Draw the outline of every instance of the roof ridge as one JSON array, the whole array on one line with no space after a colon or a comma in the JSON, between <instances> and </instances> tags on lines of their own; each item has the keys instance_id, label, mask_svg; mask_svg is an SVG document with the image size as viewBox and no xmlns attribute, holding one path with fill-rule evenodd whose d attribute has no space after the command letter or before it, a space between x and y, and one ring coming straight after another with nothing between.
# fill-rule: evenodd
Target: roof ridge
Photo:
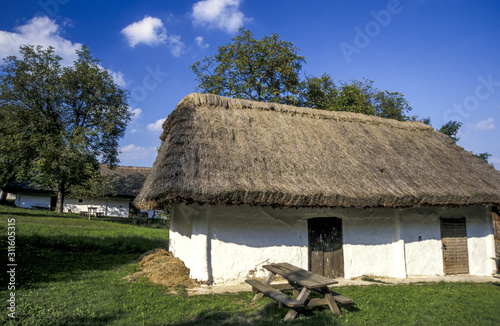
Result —
<instances>
[{"instance_id":1,"label":"roof ridge","mask_svg":"<svg viewBox=\"0 0 500 326\"><path fill-rule=\"evenodd\" d=\"M401 121L374 116L364 115L366 114L341 111L329 111L289 105L277 103L261 102L242 99L237 99L211 94L191 93L182 99L176 107L176 109L181 109L185 107L203 107L231 109L249 109L267 111L275 111L275 112L318 119L332 120L377 125L383 125L399 129L419 131L434 131L434 128L419 121Z\"/></svg>"},{"instance_id":2,"label":"roof ridge","mask_svg":"<svg viewBox=\"0 0 500 326\"><path fill-rule=\"evenodd\" d=\"M129 171L151 171L152 167L143 167L129 166L125 166L117 165L112 169L116 170ZM110 169L106 164L101 164L100 167L103 168Z\"/></svg>"}]
</instances>

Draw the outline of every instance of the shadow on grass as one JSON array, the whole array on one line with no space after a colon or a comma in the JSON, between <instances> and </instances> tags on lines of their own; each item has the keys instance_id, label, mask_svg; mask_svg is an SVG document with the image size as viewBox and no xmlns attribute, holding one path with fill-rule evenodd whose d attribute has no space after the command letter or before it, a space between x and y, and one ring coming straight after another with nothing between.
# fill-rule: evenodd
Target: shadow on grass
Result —
<instances>
[{"instance_id":1,"label":"shadow on grass","mask_svg":"<svg viewBox=\"0 0 500 326\"><path fill-rule=\"evenodd\" d=\"M137 236L109 237L102 238L87 236L66 235L42 236L38 235L26 236L19 235L16 239L16 282L18 288L27 288L34 287L38 283L61 281L81 276L83 271L108 270L120 265L126 264L137 258L143 253L156 248L167 246L165 241L152 240ZM8 283L9 273L0 273L0 283L4 284ZM7 246L2 243L2 247Z\"/></svg>"},{"instance_id":2,"label":"shadow on grass","mask_svg":"<svg viewBox=\"0 0 500 326\"><path fill-rule=\"evenodd\" d=\"M300 314L291 322L284 322L283 318L284 318L288 309L279 309L283 311L277 313L275 307L268 308L270 309L264 308L259 314L251 315L235 316L234 313L207 311L200 312L194 317L179 323L169 324L175 326L208 325L227 325L231 326L244 325L257 325L264 326L287 325L291 324L308 326L313 325L340 325L340 322L335 319L336 317L332 315L329 310L327 314L320 311L306 310L306 314Z\"/></svg>"},{"instance_id":3,"label":"shadow on grass","mask_svg":"<svg viewBox=\"0 0 500 326\"><path fill-rule=\"evenodd\" d=\"M6 209L1 213L8 217L10 216L15 217L39 217L44 218L42 217L61 218L72 218L77 216L75 216L71 214L62 213L64 214L59 214L52 211L34 210L18 208L17 208L10 210Z\"/></svg>"},{"instance_id":4,"label":"shadow on grass","mask_svg":"<svg viewBox=\"0 0 500 326\"><path fill-rule=\"evenodd\" d=\"M102 325L108 325L115 320L120 317L113 315L105 315L103 316L99 316L93 317L89 316L83 317L68 317L61 320L54 321L53 325L57 326L76 325L93 325L97 326Z\"/></svg>"},{"instance_id":5,"label":"shadow on grass","mask_svg":"<svg viewBox=\"0 0 500 326\"><path fill-rule=\"evenodd\" d=\"M177 326L200 325L227 325L231 326L242 325L268 325L272 326L279 325L287 325L291 324L296 325L340 325L340 321L333 314L328 307L316 307L303 309L291 323L287 322L283 320L289 309L279 307L278 303L273 301L268 303L260 307L254 305L250 300L247 304L254 307L253 313L242 313L239 317L233 308L232 312L219 311L208 308L200 312L193 317L181 322L170 324Z\"/></svg>"}]
</instances>

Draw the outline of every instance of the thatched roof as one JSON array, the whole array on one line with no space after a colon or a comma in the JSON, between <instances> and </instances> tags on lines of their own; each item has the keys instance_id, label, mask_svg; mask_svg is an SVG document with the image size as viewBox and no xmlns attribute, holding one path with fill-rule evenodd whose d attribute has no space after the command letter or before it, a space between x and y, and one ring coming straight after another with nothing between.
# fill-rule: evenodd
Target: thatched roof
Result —
<instances>
[{"instance_id":1,"label":"thatched roof","mask_svg":"<svg viewBox=\"0 0 500 326\"><path fill-rule=\"evenodd\" d=\"M100 168L101 175L105 176L110 178L109 187L110 192L108 195L113 196L131 198L135 198L138 194L147 177L152 168L146 167L116 166L112 170L105 165L101 165ZM57 194L57 190L35 184L31 184L27 182L19 182L14 180L1 189L7 192L18 193L18 192L29 193Z\"/></svg>"},{"instance_id":2,"label":"thatched roof","mask_svg":"<svg viewBox=\"0 0 500 326\"><path fill-rule=\"evenodd\" d=\"M296 207L404 207L434 205L500 204L500 172L455 144L449 137L420 122L403 122L347 112L332 112L275 104L225 98L213 95L191 94L183 99L164 123L161 138L164 142L150 173L135 203L144 208L161 208L173 201L178 201L214 204L242 204Z\"/></svg>"},{"instance_id":3,"label":"thatched roof","mask_svg":"<svg viewBox=\"0 0 500 326\"><path fill-rule=\"evenodd\" d=\"M145 167L117 166L113 169L110 169L106 166L101 166L101 175L105 176L110 178L110 185L114 192L114 196L134 198L137 196L146 179L147 175L151 172L151 168Z\"/></svg>"}]
</instances>

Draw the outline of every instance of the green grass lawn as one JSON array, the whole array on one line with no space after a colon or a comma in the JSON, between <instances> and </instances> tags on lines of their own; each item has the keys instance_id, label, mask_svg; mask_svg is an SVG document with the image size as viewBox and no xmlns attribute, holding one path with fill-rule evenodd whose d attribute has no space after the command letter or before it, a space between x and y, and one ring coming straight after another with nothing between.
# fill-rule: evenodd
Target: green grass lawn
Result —
<instances>
[{"instance_id":1,"label":"green grass lawn","mask_svg":"<svg viewBox=\"0 0 500 326\"><path fill-rule=\"evenodd\" d=\"M280 309L275 301L265 297L256 303L251 303L253 294L249 293L198 296L188 297L181 288L180 294L169 294L163 287L147 283L143 280L137 283L129 282L122 278L140 269L137 263L132 263L140 254L154 248L167 247L168 230L106 221L90 220L64 215L0 206L0 222L2 262L7 260L7 220L16 219L16 320L8 316L7 301L10 291L6 288L9 281L7 273L0 273L1 286L0 298L3 303L0 312L0 324L7 325L268 325L284 324L282 320L287 309ZM458 283L438 283L392 286L338 287L336 291L354 299L356 303L352 308L341 308L342 316L336 317L327 309L310 309L289 325L500 325L500 283L480 284ZM7 269L6 262L1 265Z\"/></svg>"}]
</instances>

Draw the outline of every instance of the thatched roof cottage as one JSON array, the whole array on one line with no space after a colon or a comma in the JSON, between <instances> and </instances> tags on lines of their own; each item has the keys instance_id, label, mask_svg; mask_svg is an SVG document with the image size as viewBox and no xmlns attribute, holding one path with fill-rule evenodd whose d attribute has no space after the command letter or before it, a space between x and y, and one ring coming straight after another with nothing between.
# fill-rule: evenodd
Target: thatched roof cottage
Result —
<instances>
[{"instance_id":1,"label":"thatched roof cottage","mask_svg":"<svg viewBox=\"0 0 500 326\"><path fill-rule=\"evenodd\" d=\"M96 207L98 211L103 213L108 216L128 217L131 210L138 210L133 207L132 202L139 192L151 168L147 167L117 166L113 169L103 165L100 168L101 175L109 178L109 184L107 188L109 191L105 197L93 198L80 198L69 195L65 198L63 206L63 211L77 213L84 211L88 211L88 207ZM12 181L0 190L2 192L9 194L10 201L16 206L28 208L51 209L55 209L57 193L55 189L50 189L37 185L30 184L26 182L20 182Z\"/></svg>"},{"instance_id":2,"label":"thatched roof cottage","mask_svg":"<svg viewBox=\"0 0 500 326\"><path fill-rule=\"evenodd\" d=\"M164 142L152 169L135 203L150 210L171 206L170 250L190 268L192 277L215 283L239 282L249 276L263 276L262 264L285 261L328 276L352 278L363 275L374 275L403 278L408 276L462 273L489 275L495 270L492 216L500 204L500 172L455 144L453 140L421 122L402 122L347 112L332 112L274 104L232 99L212 95L192 94L182 100L164 123L161 138Z\"/></svg>"}]
</instances>

